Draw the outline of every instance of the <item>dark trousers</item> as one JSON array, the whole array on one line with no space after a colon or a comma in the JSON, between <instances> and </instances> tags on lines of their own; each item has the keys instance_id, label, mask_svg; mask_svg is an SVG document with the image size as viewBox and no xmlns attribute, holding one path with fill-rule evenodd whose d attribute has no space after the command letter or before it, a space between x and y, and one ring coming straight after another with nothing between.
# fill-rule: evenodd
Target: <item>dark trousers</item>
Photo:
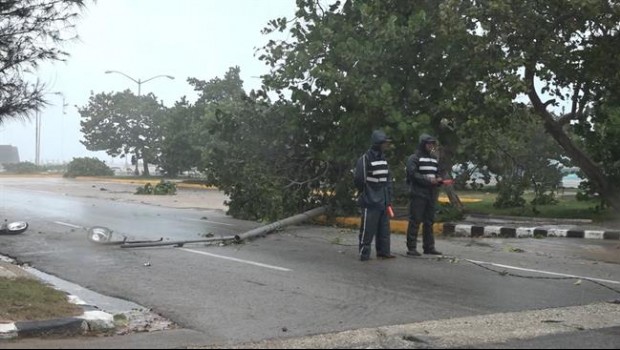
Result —
<instances>
[{"instance_id":1,"label":"dark trousers","mask_svg":"<svg viewBox=\"0 0 620 350\"><path fill-rule=\"evenodd\" d=\"M433 233L433 225L435 217L436 205L436 199L415 196L410 198L409 211L409 220L407 234L407 246L408 250L416 250L417 246L417 240L420 224L423 224L423 251L430 251L435 249L435 245Z\"/></svg>"},{"instance_id":2,"label":"dark trousers","mask_svg":"<svg viewBox=\"0 0 620 350\"><path fill-rule=\"evenodd\" d=\"M361 260L366 260L370 258L371 252L371 246L374 236L375 238L376 252L378 256L390 255L390 225L388 216L385 209L370 209L362 208L363 209L361 221L359 239L359 252Z\"/></svg>"}]
</instances>

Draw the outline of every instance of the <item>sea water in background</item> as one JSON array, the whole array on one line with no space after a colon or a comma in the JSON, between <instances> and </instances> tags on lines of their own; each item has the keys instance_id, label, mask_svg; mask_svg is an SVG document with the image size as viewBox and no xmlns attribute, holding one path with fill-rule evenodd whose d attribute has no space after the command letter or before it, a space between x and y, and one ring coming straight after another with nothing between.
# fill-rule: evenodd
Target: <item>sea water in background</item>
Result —
<instances>
[{"instance_id":1,"label":"sea water in background","mask_svg":"<svg viewBox=\"0 0 620 350\"><path fill-rule=\"evenodd\" d=\"M578 188L580 183L584 180L575 174L570 174L568 175L563 177L562 180L562 186L565 188Z\"/></svg>"},{"instance_id":2,"label":"sea water in background","mask_svg":"<svg viewBox=\"0 0 620 350\"><path fill-rule=\"evenodd\" d=\"M562 182L561 187L568 189L577 189L582 181L585 180L576 175L580 168L574 167L566 167L560 169L564 175L562 178ZM474 171L470 174L471 180L467 182L474 182L477 184L485 186L496 186L497 182L494 174L491 174L490 182L487 185L484 180L484 176L478 171ZM456 178L459 174L464 173L461 164L455 165L452 169L452 178ZM469 168L470 171L476 167L470 163Z\"/></svg>"}]
</instances>

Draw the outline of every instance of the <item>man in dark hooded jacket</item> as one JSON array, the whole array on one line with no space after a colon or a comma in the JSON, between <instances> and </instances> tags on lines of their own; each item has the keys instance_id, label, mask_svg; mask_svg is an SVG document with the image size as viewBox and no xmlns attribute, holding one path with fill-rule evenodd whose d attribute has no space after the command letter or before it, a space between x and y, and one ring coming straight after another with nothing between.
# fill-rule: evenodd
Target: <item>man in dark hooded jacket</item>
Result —
<instances>
[{"instance_id":1,"label":"man in dark hooded jacket","mask_svg":"<svg viewBox=\"0 0 620 350\"><path fill-rule=\"evenodd\" d=\"M361 261L370 260L372 239L376 236L375 241L377 258L382 259L395 258L390 252L390 228L387 208L392 204L392 179L384 153L389 146L390 141L384 132L376 129L371 135L372 147L357 160L354 176L354 183L359 192L358 202L362 210L362 215L359 239L359 252Z\"/></svg>"},{"instance_id":2,"label":"man in dark hooded jacket","mask_svg":"<svg viewBox=\"0 0 620 350\"><path fill-rule=\"evenodd\" d=\"M408 250L407 255L414 256L421 256L417 249L417 238L420 224L423 224L423 250L424 254L441 255L435 248L433 232L433 225L435 217L436 205L438 197L438 189L442 182L436 151L437 140L433 137L426 134L420 135L420 142L418 148L415 153L408 158L406 165L407 182L410 190L409 221L407 233L407 246Z\"/></svg>"}]
</instances>

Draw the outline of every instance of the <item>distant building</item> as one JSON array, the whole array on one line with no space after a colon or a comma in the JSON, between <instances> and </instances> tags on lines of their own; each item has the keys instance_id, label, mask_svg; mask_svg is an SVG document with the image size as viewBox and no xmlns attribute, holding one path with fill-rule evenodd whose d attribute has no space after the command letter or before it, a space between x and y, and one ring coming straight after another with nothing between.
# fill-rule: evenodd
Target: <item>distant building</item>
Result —
<instances>
[{"instance_id":1,"label":"distant building","mask_svg":"<svg viewBox=\"0 0 620 350\"><path fill-rule=\"evenodd\" d=\"M3 169L2 164L6 164L19 163L20 161L18 150L18 148L10 145L0 145L0 169Z\"/></svg>"}]
</instances>

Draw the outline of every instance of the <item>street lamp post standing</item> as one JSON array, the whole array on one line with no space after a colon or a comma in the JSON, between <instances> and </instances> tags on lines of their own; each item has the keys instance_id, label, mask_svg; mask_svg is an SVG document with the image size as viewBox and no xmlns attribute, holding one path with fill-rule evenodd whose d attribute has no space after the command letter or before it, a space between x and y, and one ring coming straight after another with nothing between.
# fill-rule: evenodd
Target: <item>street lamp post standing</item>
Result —
<instances>
[{"instance_id":1,"label":"street lamp post standing","mask_svg":"<svg viewBox=\"0 0 620 350\"><path fill-rule=\"evenodd\" d=\"M37 111L35 115L35 165L40 166L40 159L41 137L42 122L41 119L41 112ZM63 114L66 114L65 109L66 105L64 93L60 92L52 92L52 94L61 96L63 100Z\"/></svg>"},{"instance_id":2,"label":"street lamp post standing","mask_svg":"<svg viewBox=\"0 0 620 350\"><path fill-rule=\"evenodd\" d=\"M113 70L108 70L104 72L107 74L115 73L120 74L138 84L138 96L141 96L141 85L157 78L164 77L172 80L174 77L170 75L157 75L152 77L145 80L137 79L135 79L128 75L122 72Z\"/></svg>"},{"instance_id":3,"label":"street lamp post standing","mask_svg":"<svg viewBox=\"0 0 620 350\"><path fill-rule=\"evenodd\" d=\"M169 79L173 81L174 77L170 75L157 75L144 80L138 79L136 79L122 72L114 70L108 70L104 72L107 74L116 73L122 75L127 78L134 82L138 85L138 97L142 96L141 95L141 85L148 82L158 78L162 78L164 77ZM135 171L136 175L139 173L138 168L138 163L136 158ZM125 155L125 156L125 166L128 170L127 155Z\"/></svg>"}]
</instances>

